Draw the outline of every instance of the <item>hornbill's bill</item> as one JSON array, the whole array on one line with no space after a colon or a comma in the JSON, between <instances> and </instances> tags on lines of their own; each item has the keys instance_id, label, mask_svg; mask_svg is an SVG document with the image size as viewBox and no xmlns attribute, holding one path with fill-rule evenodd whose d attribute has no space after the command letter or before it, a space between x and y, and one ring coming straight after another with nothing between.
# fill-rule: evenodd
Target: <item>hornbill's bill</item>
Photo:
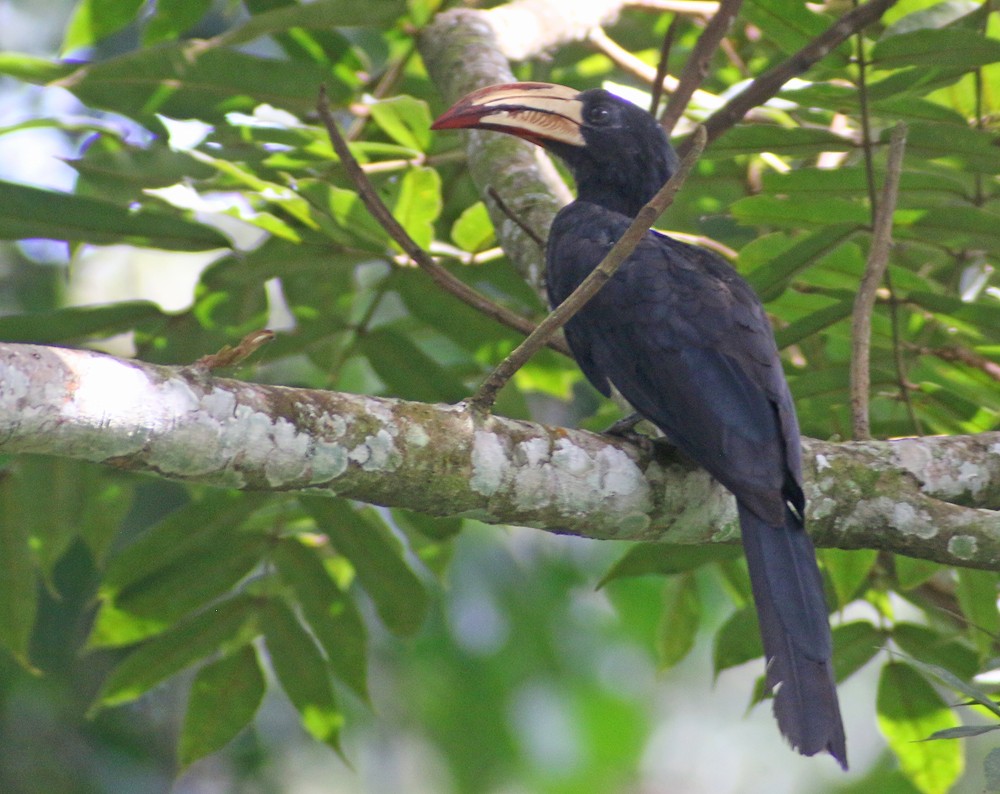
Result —
<instances>
[{"instance_id":1,"label":"hornbill's bill","mask_svg":"<svg viewBox=\"0 0 1000 794\"><path fill-rule=\"evenodd\" d=\"M734 494L767 663L767 682L775 690L774 711L782 734L804 756L827 750L846 769L845 739L833 675L828 614L813 545L803 526L804 511L799 426L772 332L760 300L740 274L714 254L651 230L611 279L565 326L567 340L586 377L606 396L612 385L647 419ZM583 91L544 83L516 83L483 88L464 97L434 123L434 129L479 128L512 134L536 143L563 159L575 177L579 197L556 215L547 246L547 290L552 306L558 305L594 269L640 210L677 168L677 157L659 125L646 111L601 89Z\"/></svg>"}]
</instances>

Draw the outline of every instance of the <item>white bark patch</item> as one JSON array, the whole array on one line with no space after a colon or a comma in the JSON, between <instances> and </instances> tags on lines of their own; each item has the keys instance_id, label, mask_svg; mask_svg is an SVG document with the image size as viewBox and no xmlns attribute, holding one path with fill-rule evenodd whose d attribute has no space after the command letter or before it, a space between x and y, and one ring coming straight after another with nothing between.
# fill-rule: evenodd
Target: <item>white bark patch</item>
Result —
<instances>
[{"instance_id":1,"label":"white bark patch","mask_svg":"<svg viewBox=\"0 0 1000 794\"><path fill-rule=\"evenodd\" d=\"M407 427L405 438L408 446L416 448L422 448L427 446L430 442L430 438L427 432L421 425L413 423Z\"/></svg>"},{"instance_id":2,"label":"white bark patch","mask_svg":"<svg viewBox=\"0 0 1000 794\"><path fill-rule=\"evenodd\" d=\"M496 434L488 431L477 430L474 435L471 458L472 466L472 475L470 479L470 487L476 492L488 497L494 495L502 484L504 468L507 464L507 456L502 442Z\"/></svg>"},{"instance_id":3,"label":"white bark patch","mask_svg":"<svg viewBox=\"0 0 1000 794\"><path fill-rule=\"evenodd\" d=\"M353 449L348 456L353 461L357 463L366 471L395 471L403 461L402 455L396 447L393 437L389 430L382 428L374 435L367 436L364 442Z\"/></svg>"},{"instance_id":4,"label":"white bark patch","mask_svg":"<svg viewBox=\"0 0 1000 794\"><path fill-rule=\"evenodd\" d=\"M938 534L938 529L927 512L915 508L910 504L898 503L886 496L868 500L860 500L853 511L845 520L846 528L866 528L880 523L887 518L890 526L901 533L915 536L925 540L933 538Z\"/></svg>"},{"instance_id":5,"label":"white bark patch","mask_svg":"<svg viewBox=\"0 0 1000 794\"><path fill-rule=\"evenodd\" d=\"M988 486L990 477L985 467L961 458L962 451L958 449L938 450L937 455L918 439L898 441L893 446L898 465L911 473L921 482L923 491L946 497L955 497L966 493L977 496L982 489Z\"/></svg>"},{"instance_id":6,"label":"white bark patch","mask_svg":"<svg viewBox=\"0 0 1000 794\"><path fill-rule=\"evenodd\" d=\"M977 540L974 536L968 535L956 535L949 539L948 544L948 552L959 559L969 560L975 558L977 551Z\"/></svg>"},{"instance_id":7,"label":"white bark patch","mask_svg":"<svg viewBox=\"0 0 1000 794\"><path fill-rule=\"evenodd\" d=\"M815 458L818 472L821 472L832 467L826 455L822 454L817 454Z\"/></svg>"}]
</instances>

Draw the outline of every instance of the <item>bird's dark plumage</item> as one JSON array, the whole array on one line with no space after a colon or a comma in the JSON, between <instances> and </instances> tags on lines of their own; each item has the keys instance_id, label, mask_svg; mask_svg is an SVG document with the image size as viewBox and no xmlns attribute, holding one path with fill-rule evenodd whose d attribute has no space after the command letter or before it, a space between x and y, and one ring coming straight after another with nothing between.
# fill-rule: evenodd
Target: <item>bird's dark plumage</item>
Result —
<instances>
[{"instance_id":1,"label":"bird's dark plumage","mask_svg":"<svg viewBox=\"0 0 1000 794\"><path fill-rule=\"evenodd\" d=\"M603 288L566 324L567 341L586 376L606 396L613 385L639 413L659 427L671 442L704 467L736 496L743 541L768 665L767 682L775 691L774 709L780 729L796 749L807 756L826 750L846 768L846 746L832 670L828 614L813 545L803 526L804 509L798 422L769 323L759 300L742 276L716 255L651 230ZM552 151L568 164L577 182L578 199L559 212L550 231L547 249L547 286L551 305L559 305L601 261L638 212L672 174L678 161L661 128L647 112L603 90L579 92L558 85L526 83L491 87L468 95L435 123L436 128L479 127L520 135Z\"/></svg>"}]
</instances>

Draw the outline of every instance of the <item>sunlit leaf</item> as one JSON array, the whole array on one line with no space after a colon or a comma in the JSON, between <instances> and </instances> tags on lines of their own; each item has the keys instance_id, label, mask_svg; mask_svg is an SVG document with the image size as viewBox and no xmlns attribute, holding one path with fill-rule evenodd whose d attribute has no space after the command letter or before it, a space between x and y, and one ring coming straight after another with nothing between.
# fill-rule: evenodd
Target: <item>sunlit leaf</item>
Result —
<instances>
[{"instance_id":1,"label":"sunlit leaf","mask_svg":"<svg viewBox=\"0 0 1000 794\"><path fill-rule=\"evenodd\" d=\"M120 30L132 21L143 4L143 0L78 0L68 24L62 47L64 53L91 46L107 36Z\"/></svg>"},{"instance_id":2,"label":"sunlit leaf","mask_svg":"<svg viewBox=\"0 0 1000 794\"><path fill-rule=\"evenodd\" d=\"M954 742L921 742L935 732L958 727L958 719L924 678L910 665L894 661L884 667L880 679L877 700L877 712L879 727L896 756L905 775L925 794L945 794L961 774L964 766L962 746Z\"/></svg>"},{"instance_id":3,"label":"sunlit leaf","mask_svg":"<svg viewBox=\"0 0 1000 794\"><path fill-rule=\"evenodd\" d=\"M440 213L442 205L440 174L431 168L420 167L408 169L404 175L393 211L393 215L419 246L426 250L434 237L434 222Z\"/></svg>"},{"instance_id":4,"label":"sunlit leaf","mask_svg":"<svg viewBox=\"0 0 1000 794\"><path fill-rule=\"evenodd\" d=\"M425 152L430 145L431 137L430 129L431 115L426 102L408 95L400 95L372 102L369 107L373 119L383 131L397 143L416 152Z\"/></svg>"}]
</instances>

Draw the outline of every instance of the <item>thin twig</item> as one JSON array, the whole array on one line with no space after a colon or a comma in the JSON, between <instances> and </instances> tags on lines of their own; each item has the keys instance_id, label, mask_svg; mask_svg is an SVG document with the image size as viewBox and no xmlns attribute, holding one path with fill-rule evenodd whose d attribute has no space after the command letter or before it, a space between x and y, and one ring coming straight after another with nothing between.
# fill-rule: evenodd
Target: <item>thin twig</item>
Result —
<instances>
[{"instance_id":1,"label":"thin twig","mask_svg":"<svg viewBox=\"0 0 1000 794\"><path fill-rule=\"evenodd\" d=\"M613 41L601 28L593 28L588 35L588 41L609 58L620 68L646 83L652 85L656 80L657 70ZM714 95L699 89L695 94L695 99L701 104L708 106L718 105L718 98ZM667 73L662 79L661 83L663 91L671 93L678 87L678 79Z\"/></svg>"},{"instance_id":2,"label":"thin twig","mask_svg":"<svg viewBox=\"0 0 1000 794\"><path fill-rule=\"evenodd\" d=\"M529 336L536 328L534 323L510 310L495 303L463 282L438 263L416 243L399 223L379 197L374 187L352 154L332 115L325 88L321 86L317 104L318 113L325 126L332 145L346 173L356 188L367 209L405 253L441 287L470 306L496 321ZM559 338L548 338L546 342L552 349L571 356L565 341Z\"/></svg>"},{"instance_id":3,"label":"thin twig","mask_svg":"<svg viewBox=\"0 0 1000 794\"><path fill-rule=\"evenodd\" d=\"M932 355L945 361L961 363L965 365L979 370L995 381L1000 382L1000 363L987 358L969 349L957 346L945 346L934 348L921 347L917 350L924 355Z\"/></svg>"},{"instance_id":4,"label":"thin twig","mask_svg":"<svg viewBox=\"0 0 1000 794\"><path fill-rule=\"evenodd\" d=\"M708 0L627 0L626 5L631 8L644 11L672 13L679 15L696 16L708 18L717 12L720 3Z\"/></svg>"},{"instance_id":5,"label":"thin twig","mask_svg":"<svg viewBox=\"0 0 1000 794\"><path fill-rule=\"evenodd\" d=\"M799 51L755 79L747 88L710 116L705 122L709 143L737 124L752 109L764 103L776 95L788 81L807 70L855 33L880 18L898 0L869 0L871 1L847 13ZM679 148L679 153L684 153L687 145L686 141Z\"/></svg>"},{"instance_id":6,"label":"thin twig","mask_svg":"<svg viewBox=\"0 0 1000 794\"><path fill-rule=\"evenodd\" d=\"M694 93L708 76L709 63L738 13L742 4L742 0L722 0L716 13L705 27L680 75L677 89L672 93L659 123L668 135L672 132Z\"/></svg>"},{"instance_id":7,"label":"thin twig","mask_svg":"<svg viewBox=\"0 0 1000 794\"><path fill-rule=\"evenodd\" d=\"M498 208L530 238L544 251L546 246L546 241L536 232L506 204L494 187L491 185L487 187L487 192L496 204Z\"/></svg>"},{"instance_id":8,"label":"thin twig","mask_svg":"<svg viewBox=\"0 0 1000 794\"><path fill-rule=\"evenodd\" d=\"M879 199L877 194L869 97L867 82L867 63L863 38L860 31L855 35L856 44L855 55L858 71L857 87L860 113L861 135L861 142L865 165L866 183L869 201L872 229L877 224ZM910 385L906 377L901 343L902 337L897 298L890 274L887 269L883 277L889 293L888 302L892 340L893 359L899 396L906 410L915 434L922 435L922 428L910 395ZM858 0L852 0L855 10L858 6Z\"/></svg>"},{"instance_id":9,"label":"thin twig","mask_svg":"<svg viewBox=\"0 0 1000 794\"><path fill-rule=\"evenodd\" d=\"M852 353L850 371L850 386L853 433L855 441L871 438L868 408L868 396L870 385L870 356L871 318L878 288L886 271L892 242L892 219L896 204L907 130L905 124L899 122L891 133L885 181L875 220L870 251L854 306L852 320Z\"/></svg>"},{"instance_id":10,"label":"thin twig","mask_svg":"<svg viewBox=\"0 0 1000 794\"><path fill-rule=\"evenodd\" d=\"M657 117L660 102L663 92L663 82L669 71L669 60L679 23L682 18L680 14L675 13L663 38L659 58L651 92L651 99L649 111L650 115Z\"/></svg>"},{"instance_id":11,"label":"thin twig","mask_svg":"<svg viewBox=\"0 0 1000 794\"><path fill-rule=\"evenodd\" d=\"M514 374L545 342L553 334L578 312L604 285L631 254L653 224L669 205L689 174L704 147L706 138L704 130L700 126L692 137L692 146L676 171L667 182L643 208L597 267L589 274L570 296L551 312L528 337L495 369L469 401L471 407L485 411L491 408L499 391Z\"/></svg>"}]
</instances>

